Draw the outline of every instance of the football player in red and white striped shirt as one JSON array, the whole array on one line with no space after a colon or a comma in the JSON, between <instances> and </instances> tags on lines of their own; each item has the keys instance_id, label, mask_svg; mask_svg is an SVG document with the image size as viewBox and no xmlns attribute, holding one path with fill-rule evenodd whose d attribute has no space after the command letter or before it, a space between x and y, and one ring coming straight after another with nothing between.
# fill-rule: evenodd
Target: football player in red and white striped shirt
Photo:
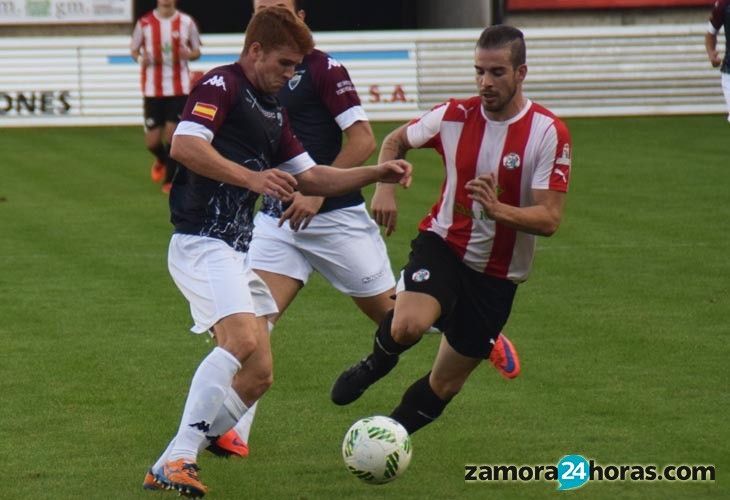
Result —
<instances>
[{"instance_id":1,"label":"football player in red and white striped shirt","mask_svg":"<svg viewBox=\"0 0 730 500\"><path fill-rule=\"evenodd\" d=\"M176 9L176 0L157 0L157 8L140 17L135 26L130 47L132 57L139 62L141 70L141 84L144 97L145 143L147 148L157 158L151 169L152 181L163 182L163 192L168 192L174 169L169 159L169 147L174 130L179 120L191 87L188 61L200 58L200 36L195 21L188 15Z\"/></svg>"},{"instance_id":2,"label":"football player in red and white striped shirt","mask_svg":"<svg viewBox=\"0 0 730 500\"><path fill-rule=\"evenodd\" d=\"M486 357L509 316L517 286L527 279L532 264L536 236L552 236L561 222L571 167L571 142L566 125L546 109L525 97L521 88L527 72L524 36L518 29L508 26L496 26L484 29L475 50L476 79L479 95L468 99L452 99L391 133L382 144L379 161L405 157L408 149L433 148L442 156L446 175L439 198L419 227L419 235L412 241L412 252L398 282L395 309L379 326L371 355L344 372L334 384L331 396L335 404L349 404L396 366L399 354L416 344L433 323L444 332L432 370L408 388L391 416L412 433L437 418L466 381L472 371ZM394 210L378 210L374 213L377 222L394 230Z\"/></svg>"}]
</instances>

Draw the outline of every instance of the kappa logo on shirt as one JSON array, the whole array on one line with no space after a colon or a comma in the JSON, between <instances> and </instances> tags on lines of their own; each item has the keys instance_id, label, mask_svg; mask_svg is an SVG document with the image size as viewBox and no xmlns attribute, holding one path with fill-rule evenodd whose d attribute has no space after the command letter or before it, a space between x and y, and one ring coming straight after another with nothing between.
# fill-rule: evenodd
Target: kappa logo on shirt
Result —
<instances>
[{"instance_id":1,"label":"kappa logo on shirt","mask_svg":"<svg viewBox=\"0 0 730 500\"><path fill-rule=\"evenodd\" d=\"M222 87L224 91L227 91L226 85L223 76L219 75L214 75L203 83L203 85L210 85L216 87Z\"/></svg>"},{"instance_id":2,"label":"kappa logo on shirt","mask_svg":"<svg viewBox=\"0 0 730 500\"><path fill-rule=\"evenodd\" d=\"M332 69L334 67L340 67L343 65L336 60L330 57L329 59L328 57L328 70Z\"/></svg>"}]
</instances>

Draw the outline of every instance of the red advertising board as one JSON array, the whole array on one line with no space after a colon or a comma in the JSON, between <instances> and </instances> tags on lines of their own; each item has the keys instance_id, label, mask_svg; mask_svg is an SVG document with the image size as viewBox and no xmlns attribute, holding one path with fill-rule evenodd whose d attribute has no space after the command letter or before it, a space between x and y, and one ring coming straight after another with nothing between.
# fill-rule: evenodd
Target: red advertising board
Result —
<instances>
[{"instance_id":1,"label":"red advertising board","mask_svg":"<svg viewBox=\"0 0 730 500\"><path fill-rule=\"evenodd\" d=\"M588 9L609 9L632 8L660 8L683 7L706 7L709 9L713 4L715 0L507 0L507 11L545 10Z\"/></svg>"}]
</instances>

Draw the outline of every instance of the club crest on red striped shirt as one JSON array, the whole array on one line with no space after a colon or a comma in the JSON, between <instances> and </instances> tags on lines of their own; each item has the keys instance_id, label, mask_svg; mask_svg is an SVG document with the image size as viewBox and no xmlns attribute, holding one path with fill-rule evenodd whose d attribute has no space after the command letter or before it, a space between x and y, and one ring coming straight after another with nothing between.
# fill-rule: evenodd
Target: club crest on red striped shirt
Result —
<instances>
[{"instance_id":1,"label":"club crest on red striped shirt","mask_svg":"<svg viewBox=\"0 0 730 500\"><path fill-rule=\"evenodd\" d=\"M521 159L519 154L513 152L508 154L503 157L502 163L505 168L509 170L513 170L519 168L521 165Z\"/></svg>"}]
</instances>

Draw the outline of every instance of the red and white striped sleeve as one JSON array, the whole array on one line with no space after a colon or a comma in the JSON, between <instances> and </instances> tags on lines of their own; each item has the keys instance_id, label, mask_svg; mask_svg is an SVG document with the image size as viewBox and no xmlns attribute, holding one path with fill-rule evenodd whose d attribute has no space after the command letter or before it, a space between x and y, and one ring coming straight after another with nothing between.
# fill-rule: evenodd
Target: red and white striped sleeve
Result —
<instances>
[{"instance_id":1,"label":"red and white striped sleeve","mask_svg":"<svg viewBox=\"0 0 730 500\"><path fill-rule=\"evenodd\" d=\"M138 20L135 25L135 27L133 31L130 45L130 49L133 51L139 50L142 45L144 40L143 31L142 27L141 20Z\"/></svg>"},{"instance_id":2,"label":"red and white striped sleeve","mask_svg":"<svg viewBox=\"0 0 730 500\"><path fill-rule=\"evenodd\" d=\"M568 192L572 162L572 146L568 127L560 120L556 118L545 134L539 148L537 163L533 174L532 189L545 189L562 192Z\"/></svg>"},{"instance_id":3,"label":"red and white striped sleeve","mask_svg":"<svg viewBox=\"0 0 730 500\"><path fill-rule=\"evenodd\" d=\"M442 120L450 103L444 103L435 107L420 118L411 122L406 129L407 137L409 144L412 148L424 148L435 147L438 142Z\"/></svg>"}]
</instances>

